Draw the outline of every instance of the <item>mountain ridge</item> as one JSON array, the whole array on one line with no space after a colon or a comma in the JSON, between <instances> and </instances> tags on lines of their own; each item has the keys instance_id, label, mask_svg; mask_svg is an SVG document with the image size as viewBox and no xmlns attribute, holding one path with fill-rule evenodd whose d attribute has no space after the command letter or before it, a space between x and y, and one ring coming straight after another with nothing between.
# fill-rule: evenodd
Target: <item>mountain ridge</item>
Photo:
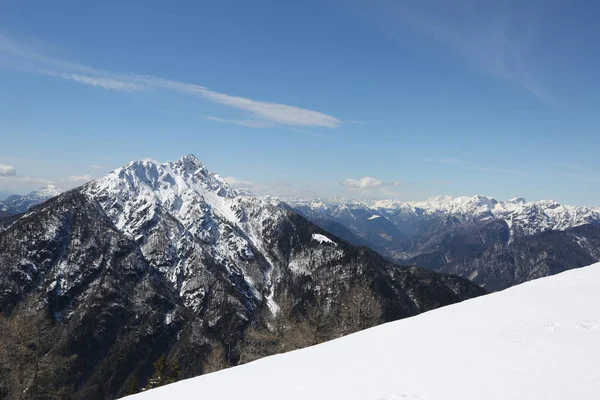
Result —
<instances>
[{"instance_id":1,"label":"mountain ridge","mask_svg":"<svg viewBox=\"0 0 600 400\"><path fill-rule=\"evenodd\" d=\"M600 231L600 208L562 205L554 201L527 202L522 197L503 202L484 196L454 198L437 197L421 202L373 201L341 203L336 200L331 203L318 199L303 200L289 203L294 209L319 225L341 227L337 232L352 243L368 245L389 259L406 264L417 264L433 270L455 274L473 280L491 290L499 290L527 280L581 266L600 259L595 249L600 243L597 238ZM531 257L530 248L536 248L545 256L540 259ZM576 256L567 257L566 252L560 250L568 246Z\"/></svg>"},{"instance_id":2,"label":"mountain ridge","mask_svg":"<svg viewBox=\"0 0 600 400\"><path fill-rule=\"evenodd\" d=\"M10 214L19 214L27 211L31 207L39 204L51 198L59 195L64 192L51 183L38 190L33 191L25 195L20 195L12 194L5 199L0 201L0 210Z\"/></svg>"},{"instance_id":3,"label":"mountain ridge","mask_svg":"<svg viewBox=\"0 0 600 400\"><path fill-rule=\"evenodd\" d=\"M320 228L275 199L249 196L238 192L217 175L210 172L194 156L186 156L176 162L159 164L146 161L133 161L101 178L52 198L24 213L0 221L0 310L10 311L27 299L32 297L40 310L46 310L63 329L78 360L75 364L77 389L91 391L87 398L113 398L124 392L128 378L147 381L152 371L152 363L162 355L178 361L184 378L201 374L212 347L228 348L228 362L238 362L241 341L250 325L265 313L275 313L279 307L277 300L282 295L291 296L299 307L309 306L322 294L335 301L357 281L364 283L381 302L383 319L394 320L484 294L484 290L464 279L439 274L414 267L401 267L383 258L366 247L357 247Z\"/></svg>"}]
</instances>

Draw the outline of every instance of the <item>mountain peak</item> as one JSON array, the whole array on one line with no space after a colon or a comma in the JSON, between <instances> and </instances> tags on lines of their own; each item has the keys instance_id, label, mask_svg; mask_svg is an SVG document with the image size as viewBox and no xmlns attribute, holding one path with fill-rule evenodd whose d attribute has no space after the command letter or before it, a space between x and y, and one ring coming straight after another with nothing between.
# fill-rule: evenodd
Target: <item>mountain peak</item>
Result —
<instances>
[{"instance_id":1,"label":"mountain peak","mask_svg":"<svg viewBox=\"0 0 600 400\"><path fill-rule=\"evenodd\" d=\"M527 202L528 201L524 198L522 197L517 197L515 198L511 199L507 202L509 203L516 204L526 204Z\"/></svg>"},{"instance_id":2,"label":"mountain peak","mask_svg":"<svg viewBox=\"0 0 600 400\"><path fill-rule=\"evenodd\" d=\"M56 185L52 184L48 184L37 191L31 193L35 193L39 195L45 195L43 196L53 197L62 194L62 190L59 189Z\"/></svg>"},{"instance_id":3,"label":"mountain peak","mask_svg":"<svg viewBox=\"0 0 600 400\"><path fill-rule=\"evenodd\" d=\"M184 169L189 171L204 170L205 168L201 161L193 154L186 154L173 164L177 166L181 166L185 168Z\"/></svg>"}]
</instances>

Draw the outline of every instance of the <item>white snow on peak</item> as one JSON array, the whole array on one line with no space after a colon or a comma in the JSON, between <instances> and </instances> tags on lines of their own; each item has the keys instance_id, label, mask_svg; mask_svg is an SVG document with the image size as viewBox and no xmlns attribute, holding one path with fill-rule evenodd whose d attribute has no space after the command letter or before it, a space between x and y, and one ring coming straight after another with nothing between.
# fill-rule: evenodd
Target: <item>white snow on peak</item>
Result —
<instances>
[{"instance_id":1,"label":"white snow on peak","mask_svg":"<svg viewBox=\"0 0 600 400\"><path fill-rule=\"evenodd\" d=\"M504 400L510 399L576 400L595 400L600 398L600 318L597 307L600 302L600 263L591 266L536 280L499 292L377 327L306 349L265 358L251 363L154 389L131 397L138 400L181 399L196 399L201 392L203 398L259 400ZM257 385L269 376L268 386Z\"/></svg>"},{"instance_id":2,"label":"white snow on peak","mask_svg":"<svg viewBox=\"0 0 600 400\"><path fill-rule=\"evenodd\" d=\"M373 215L367 218L369 220L374 220L382 217L379 215Z\"/></svg>"},{"instance_id":3,"label":"white snow on peak","mask_svg":"<svg viewBox=\"0 0 600 400\"><path fill-rule=\"evenodd\" d=\"M27 211L31 207L41 203L51 198L64 193L54 185L50 184L45 186L40 189L23 196L19 195L11 195L4 201L0 201L0 210L7 211L14 213L19 213Z\"/></svg>"},{"instance_id":4,"label":"white snow on peak","mask_svg":"<svg viewBox=\"0 0 600 400\"><path fill-rule=\"evenodd\" d=\"M63 191L58 188L54 185L50 184L45 186L40 189L29 194L29 196L47 199L57 196L63 193Z\"/></svg>"},{"instance_id":5,"label":"white snow on peak","mask_svg":"<svg viewBox=\"0 0 600 400\"><path fill-rule=\"evenodd\" d=\"M318 242L322 244L325 243L333 244L333 245L337 246L337 244L326 236L322 234L312 234L312 240L318 241Z\"/></svg>"},{"instance_id":6,"label":"white snow on peak","mask_svg":"<svg viewBox=\"0 0 600 400\"><path fill-rule=\"evenodd\" d=\"M117 228L140 244L144 255L158 268L163 270L174 285L179 285L183 275L193 285L193 272L202 265L195 260L204 252L209 252L214 259L226 266L231 274L242 274L256 297L261 296L252 283L264 282L268 288L274 283L274 265L264 247L269 243L267 228L276 226L287 215L275 199L244 196L232 187L220 176L207 170L195 156L187 155L176 161L159 164L151 161L133 161L103 177L87 184L82 189L97 201ZM199 307L197 290L184 285L180 289L180 293L192 307ZM249 264L257 259L257 251L262 254L268 264L259 270ZM172 255L192 255L179 257L179 265L171 264Z\"/></svg>"},{"instance_id":7,"label":"white snow on peak","mask_svg":"<svg viewBox=\"0 0 600 400\"><path fill-rule=\"evenodd\" d=\"M583 207L564 205L552 200L543 200L535 202L528 202L523 198L515 198L508 201L500 201L487 196L477 195L457 197L438 196L422 201L407 202L395 200L375 200L368 202L350 202L344 203L320 201L319 208L310 207L313 211L318 212L325 210L333 217L345 215L353 218L356 210L360 209L385 218L396 218L400 215L420 217L430 215L441 215L446 214L455 216L461 220L479 220L491 218L504 219L510 227L519 231L519 235L529 235L549 230L563 230L590 223L600 224L600 207ZM310 202L304 201L299 203L291 203L297 205L310 206Z\"/></svg>"}]
</instances>

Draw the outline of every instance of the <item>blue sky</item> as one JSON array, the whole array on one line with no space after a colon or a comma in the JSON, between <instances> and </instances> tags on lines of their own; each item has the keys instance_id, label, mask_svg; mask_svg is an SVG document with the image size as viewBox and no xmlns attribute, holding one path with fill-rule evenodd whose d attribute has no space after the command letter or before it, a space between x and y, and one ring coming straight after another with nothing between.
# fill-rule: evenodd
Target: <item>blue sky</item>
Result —
<instances>
[{"instance_id":1,"label":"blue sky","mask_svg":"<svg viewBox=\"0 0 600 400\"><path fill-rule=\"evenodd\" d=\"M174 160L187 153L195 153L208 167L238 185L250 186L257 192L286 196L303 195L395 198L415 201L443 193L451 196L483 194L503 199L522 196L532 200L551 198L571 204L600 205L600 165L598 155L600 116L600 53L597 46L600 29L595 20L600 8L595 2L541 1L478 1L307 0L299 2L226 0L217 2L200 1L4 2L0 14L0 179L0 190L24 193L51 182L67 189L99 176L134 159Z\"/></svg>"}]
</instances>

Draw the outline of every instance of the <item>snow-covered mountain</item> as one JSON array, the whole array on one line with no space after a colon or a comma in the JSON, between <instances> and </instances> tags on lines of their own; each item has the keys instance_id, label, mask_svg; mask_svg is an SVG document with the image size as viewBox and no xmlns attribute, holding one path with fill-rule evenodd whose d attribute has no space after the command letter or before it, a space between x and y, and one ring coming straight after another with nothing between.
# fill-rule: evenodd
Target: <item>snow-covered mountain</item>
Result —
<instances>
[{"instance_id":1,"label":"snow-covered mountain","mask_svg":"<svg viewBox=\"0 0 600 400\"><path fill-rule=\"evenodd\" d=\"M437 197L421 202L405 202L381 200L366 202L356 202L324 201L320 199L297 200L290 203L296 210L321 226L356 244L368 245L383 255L398 262L413 263L435 270L439 269L473 279L478 283L493 289L501 289L517 283L591 263L600 259L598 248L600 236L600 208L567 206L550 200L529 202L521 198L505 201L500 201L484 196L454 198Z\"/></svg>"},{"instance_id":2,"label":"snow-covered mountain","mask_svg":"<svg viewBox=\"0 0 600 400\"><path fill-rule=\"evenodd\" d=\"M204 364L211 346L228 348L228 361L234 363L239 359L239 344L250 324L265 314L278 310L277 295L289 295L300 307L307 307L322 295L335 302L356 281L364 282L381 304L384 320L395 320L483 294L484 290L464 279L442 275L415 267L399 267L366 248L360 248L317 226L275 199L250 196L236 191L217 175L208 171L196 157L188 155L175 162L160 164L144 161L134 161L97 180L62 194L32 208L26 213L0 221L0 311L10 311L30 295L65 328L70 348L79 356L73 367L78 384L90 399L114 398L124 391L128 378L145 382L152 370L152 363L163 354L178 361L184 378L204 372Z\"/></svg>"},{"instance_id":3,"label":"snow-covered mountain","mask_svg":"<svg viewBox=\"0 0 600 400\"><path fill-rule=\"evenodd\" d=\"M470 197L465 196L455 198L447 196L439 196L417 202L404 202L392 200L376 200L364 202L356 201L339 202L339 199L331 202L322 199L294 200L290 202L296 207L309 210L316 213L321 212L327 215L335 216L345 213L352 214L353 210L371 211L370 220L380 217L392 217L399 213L405 216L412 215L416 217L442 215L450 215L465 221L483 221L494 218L504 220L510 227L513 233L520 236L535 234L549 230L563 230L587 224L600 224L600 207L588 207L564 205L552 200L545 200L533 202L528 202L523 198L517 198L506 201L500 201L490 197L478 195Z\"/></svg>"},{"instance_id":4,"label":"snow-covered mountain","mask_svg":"<svg viewBox=\"0 0 600 400\"><path fill-rule=\"evenodd\" d=\"M26 195L10 195L4 200L0 202L0 210L10 214L17 214L25 212L31 207L39 204L53 197L60 195L63 192L54 185L47 185L40 189L32 192Z\"/></svg>"},{"instance_id":5,"label":"snow-covered mountain","mask_svg":"<svg viewBox=\"0 0 600 400\"><path fill-rule=\"evenodd\" d=\"M248 364L151 390L128 398L143 400L155 400L168 398L187 399L206 398L260 400L481 400L531 399L560 400L568 399L589 400L600 398L600 318L596 305L600 303L600 263L523 284L504 291L425 313L415 317L387 324L306 349L267 358Z\"/></svg>"}]
</instances>

